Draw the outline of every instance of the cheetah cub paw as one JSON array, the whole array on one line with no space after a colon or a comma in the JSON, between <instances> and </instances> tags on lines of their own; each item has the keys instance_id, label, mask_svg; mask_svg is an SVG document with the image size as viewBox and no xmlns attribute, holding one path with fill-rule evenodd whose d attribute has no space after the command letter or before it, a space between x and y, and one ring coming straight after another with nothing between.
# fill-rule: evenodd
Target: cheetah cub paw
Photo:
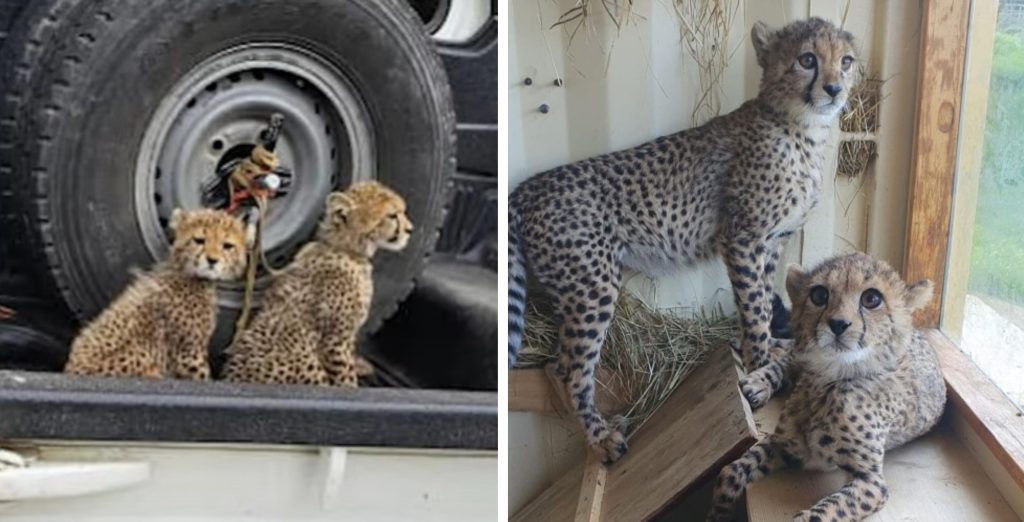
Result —
<instances>
[{"instance_id":1,"label":"cheetah cub paw","mask_svg":"<svg viewBox=\"0 0 1024 522\"><path fill-rule=\"evenodd\" d=\"M753 410L759 408L765 404L772 395L773 390L771 384L765 375L764 369L760 369L740 379L739 383L741 391Z\"/></svg>"},{"instance_id":2,"label":"cheetah cub paw","mask_svg":"<svg viewBox=\"0 0 1024 522\"><path fill-rule=\"evenodd\" d=\"M591 446L601 459L602 463L606 465L611 465L622 457L628 451L628 445L624 434L626 425L624 417L618 416L610 421L610 425L598 436L591 441Z\"/></svg>"}]
</instances>

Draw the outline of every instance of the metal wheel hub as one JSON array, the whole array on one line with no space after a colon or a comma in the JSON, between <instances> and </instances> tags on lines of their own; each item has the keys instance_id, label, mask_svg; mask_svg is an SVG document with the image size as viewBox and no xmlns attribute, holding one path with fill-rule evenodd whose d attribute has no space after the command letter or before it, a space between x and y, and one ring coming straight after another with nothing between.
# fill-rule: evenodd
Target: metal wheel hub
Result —
<instances>
[{"instance_id":1,"label":"metal wheel hub","mask_svg":"<svg viewBox=\"0 0 1024 522\"><path fill-rule=\"evenodd\" d=\"M160 104L144 135L135 175L135 199L139 226L149 250L158 259L167 252L167 221L175 208L198 208L204 206L202 188L214 178L218 165L246 153L257 143L271 113L281 113L286 119L275 151L281 163L294 173L288 193L271 201L264 225L263 246L272 264L282 264L315 231L327 192L354 180L372 178L374 171L373 137L367 111L355 94L355 89L341 72L308 50L280 44L250 44L225 51L201 63L182 78Z\"/></svg>"}]
</instances>

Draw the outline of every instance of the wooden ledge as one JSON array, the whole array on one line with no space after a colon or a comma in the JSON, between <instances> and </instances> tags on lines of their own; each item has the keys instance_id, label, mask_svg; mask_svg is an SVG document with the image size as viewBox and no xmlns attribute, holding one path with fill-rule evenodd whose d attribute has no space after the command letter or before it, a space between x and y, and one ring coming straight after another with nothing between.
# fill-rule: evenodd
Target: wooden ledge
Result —
<instances>
[{"instance_id":1,"label":"wooden ledge","mask_svg":"<svg viewBox=\"0 0 1024 522\"><path fill-rule=\"evenodd\" d=\"M1024 490L1024 419L1020 407L1016 405L941 331L931 330L927 335L937 352L948 389L949 406L956 408L968 424L1010 476L1019 489Z\"/></svg>"}]
</instances>

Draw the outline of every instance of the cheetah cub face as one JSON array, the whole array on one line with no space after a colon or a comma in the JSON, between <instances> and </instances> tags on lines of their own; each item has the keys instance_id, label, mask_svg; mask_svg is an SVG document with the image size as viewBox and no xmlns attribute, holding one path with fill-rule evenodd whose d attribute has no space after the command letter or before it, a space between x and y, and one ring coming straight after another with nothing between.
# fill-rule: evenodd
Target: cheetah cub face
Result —
<instances>
[{"instance_id":1,"label":"cheetah cub face","mask_svg":"<svg viewBox=\"0 0 1024 522\"><path fill-rule=\"evenodd\" d=\"M247 260L246 249L248 244L246 230L242 221L224 212L206 209L194 210L175 209L169 224L175 238L171 246L170 261L171 265L183 272L199 278L216 281L236 280L244 274Z\"/></svg>"},{"instance_id":2,"label":"cheetah cub face","mask_svg":"<svg viewBox=\"0 0 1024 522\"><path fill-rule=\"evenodd\" d=\"M404 199L396 193L382 184L372 181L357 183L342 192L332 192L327 199L327 215L321 226L321 236L329 241L333 238L348 240L354 239L360 244L366 245L372 251L378 248L391 251L399 251L405 248L413 231L413 224L406 214L406 205Z\"/></svg>"},{"instance_id":3,"label":"cheetah cub face","mask_svg":"<svg viewBox=\"0 0 1024 522\"><path fill-rule=\"evenodd\" d=\"M761 92L800 120L808 114L828 119L835 115L844 107L851 89L860 81L861 73L857 64L858 50L854 37L849 33L820 18L812 18L804 22L791 24L774 32L761 22L754 24L751 35L758 63L763 70Z\"/></svg>"},{"instance_id":4,"label":"cheetah cub face","mask_svg":"<svg viewBox=\"0 0 1024 522\"><path fill-rule=\"evenodd\" d=\"M894 369L913 332L912 312L930 301L932 294L932 283L926 279L908 286L888 264L860 253L834 258L808 273L796 265L790 265L785 286L793 304L792 323L798 349L797 358L804 369L829 381L865 377Z\"/></svg>"}]
</instances>

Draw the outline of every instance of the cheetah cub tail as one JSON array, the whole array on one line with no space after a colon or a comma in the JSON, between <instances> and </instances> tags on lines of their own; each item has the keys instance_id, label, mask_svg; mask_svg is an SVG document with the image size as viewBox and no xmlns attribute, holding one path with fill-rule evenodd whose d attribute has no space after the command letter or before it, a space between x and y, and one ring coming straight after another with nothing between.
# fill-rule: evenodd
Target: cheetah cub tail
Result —
<instances>
[{"instance_id":1,"label":"cheetah cub tail","mask_svg":"<svg viewBox=\"0 0 1024 522\"><path fill-rule=\"evenodd\" d=\"M526 299L526 275L525 260L521 250L517 222L510 207L509 212L508 263L508 352L510 369L514 366L521 343L525 326L524 319Z\"/></svg>"}]
</instances>

